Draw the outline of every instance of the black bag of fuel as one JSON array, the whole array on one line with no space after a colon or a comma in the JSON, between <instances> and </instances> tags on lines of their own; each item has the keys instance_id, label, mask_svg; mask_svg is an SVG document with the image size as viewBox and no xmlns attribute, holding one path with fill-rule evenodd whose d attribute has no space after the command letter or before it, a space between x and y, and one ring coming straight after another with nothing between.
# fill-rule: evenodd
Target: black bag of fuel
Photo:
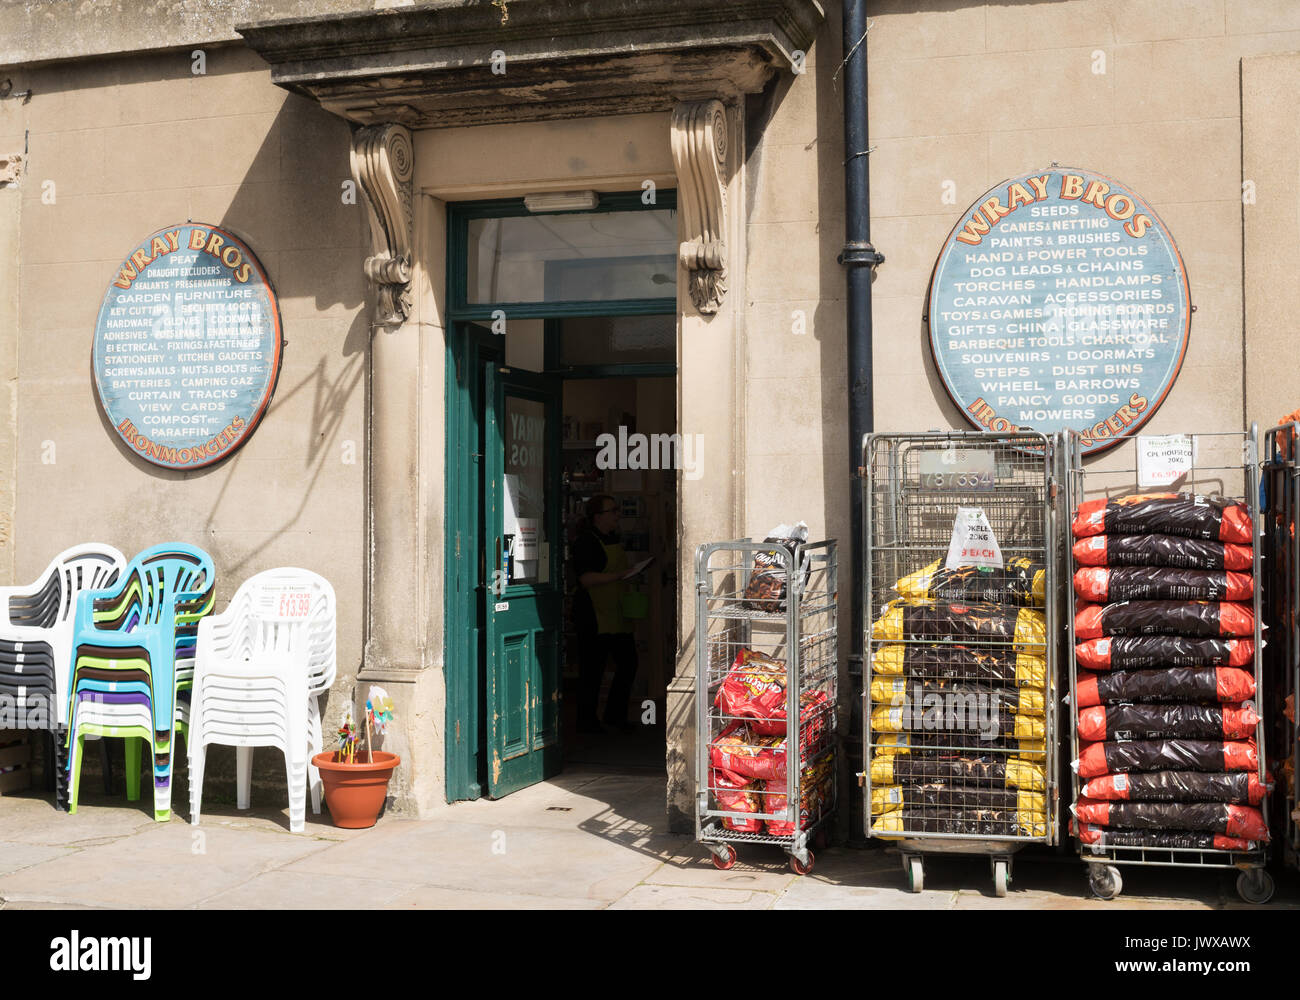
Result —
<instances>
[{"instance_id":1,"label":"black bag of fuel","mask_svg":"<svg viewBox=\"0 0 1300 1000\"><path fill-rule=\"evenodd\" d=\"M1254 772L1243 771L1216 773L1185 771L1156 771L1158 772L1101 775L1090 779L1082 785L1081 796L1096 800L1140 801L1208 801L1258 805L1269 789Z\"/></svg>"},{"instance_id":2,"label":"black bag of fuel","mask_svg":"<svg viewBox=\"0 0 1300 1000\"><path fill-rule=\"evenodd\" d=\"M1188 831L1111 829L1084 824L1075 825L1072 821L1071 831L1082 843L1102 847L1147 847L1186 850L1252 851L1255 846L1252 842L1220 834Z\"/></svg>"},{"instance_id":3,"label":"black bag of fuel","mask_svg":"<svg viewBox=\"0 0 1300 1000\"><path fill-rule=\"evenodd\" d=\"M950 569L944 568L942 560L938 560L896 582L895 588L901 596L911 599L934 599L983 602L1041 608L1045 606L1045 566L1024 558L1006 560L1004 568L961 566Z\"/></svg>"},{"instance_id":4,"label":"black bag of fuel","mask_svg":"<svg viewBox=\"0 0 1300 1000\"><path fill-rule=\"evenodd\" d=\"M1249 510L1244 503L1224 498L1174 493L1132 495L1114 499L1097 499L1083 503L1076 509L1072 530L1076 538L1107 534L1116 535L1159 534L1243 544L1252 543L1252 528Z\"/></svg>"},{"instance_id":5,"label":"black bag of fuel","mask_svg":"<svg viewBox=\"0 0 1300 1000\"><path fill-rule=\"evenodd\" d=\"M1043 762L1002 755L983 757L930 756L920 753L903 755L878 754L871 761L871 779L874 785L910 785L934 782L978 782L985 786L1002 786L1042 792L1045 787Z\"/></svg>"},{"instance_id":6,"label":"black bag of fuel","mask_svg":"<svg viewBox=\"0 0 1300 1000\"><path fill-rule=\"evenodd\" d=\"M1041 654L1017 652L1013 649L983 649L957 644L891 644L877 647L873 655L873 668L876 675L917 679L947 679L971 682L1044 688L1046 676L1045 658Z\"/></svg>"},{"instance_id":7,"label":"black bag of fuel","mask_svg":"<svg viewBox=\"0 0 1300 1000\"><path fill-rule=\"evenodd\" d=\"M944 704L965 704L968 711L977 711L984 705L987 712L997 705L1014 714L1045 715L1045 699L1043 690L1034 688L997 688L985 685L972 685L941 679L936 680L873 676L870 685L871 700L875 705L900 706L909 704L922 709L928 704L937 704L932 700L927 702L927 698L942 698Z\"/></svg>"},{"instance_id":8,"label":"black bag of fuel","mask_svg":"<svg viewBox=\"0 0 1300 1000\"><path fill-rule=\"evenodd\" d=\"M1075 562L1081 566L1162 566L1175 568L1253 572L1253 550L1249 544L1229 543L1156 534L1133 535L1096 535L1076 540L1072 547Z\"/></svg>"},{"instance_id":9,"label":"black bag of fuel","mask_svg":"<svg viewBox=\"0 0 1300 1000\"><path fill-rule=\"evenodd\" d=\"M1253 577L1247 573L1138 566L1134 567L1083 567L1076 570L1073 581L1075 592L1082 600L1097 602L1141 600L1208 601L1249 601L1253 596Z\"/></svg>"},{"instance_id":10,"label":"black bag of fuel","mask_svg":"<svg viewBox=\"0 0 1300 1000\"><path fill-rule=\"evenodd\" d=\"M1256 745L1251 740L1225 741L1182 739L1166 739L1125 742L1097 742L1086 744L1081 750L1079 759L1072 764L1081 778L1137 771L1190 770L1209 772L1236 771L1258 771L1259 761Z\"/></svg>"},{"instance_id":11,"label":"black bag of fuel","mask_svg":"<svg viewBox=\"0 0 1300 1000\"><path fill-rule=\"evenodd\" d=\"M1082 708L1078 714L1078 731L1081 738L1089 741L1167 738L1219 738L1227 740L1242 739L1253 735L1260 720L1253 706L1149 703L1129 704L1123 703Z\"/></svg>"},{"instance_id":12,"label":"black bag of fuel","mask_svg":"<svg viewBox=\"0 0 1300 1000\"><path fill-rule=\"evenodd\" d=\"M1044 654L1046 626L1043 612L1035 609L1010 607L996 604L977 602L966 603L927 599L915 601L898 600L889 603L872 626L873 638L879 641L892 641L949 639L956 642L986 641L1014 646L1017 651Z\"/></svg>"},{"instance_id":13,"label":"black bag of fuel","mask_svg":"<svg viewBox=\"0 0 1300 1000\"><path fill-rule=\"evenodd\" d=\"M1252 841L1265 842L1269 839L1267 825L1260 810L1254 807L1220 802L1127 802L1081 799L1071 807L1071 812L1079 822L1095 826L1134 829L1183 830L1217 833Z\"/></svg>"},{"instance_id":14,"label":"black bag of fuel","mask_svg":"<svg viewBox=\"0 0 1300 1000\"><path fill-rule=\"evenodd\" d=\"M971 836L1004 837L1045 837L1047 832L1047 812L970 808L947 808L923 809L901 808L884 813L872 822L872 831L877 834L955 834Z\"/></svg>"},{"instance_id":15,"label":"black bag of fuel","mask_svg":"<svg viewBox=\"0 0 1300 1000\"><path fill-rule=\"evenodd\" d=\"M1144 635L1113 638L1106 637L1077 642L1074 656L1079 667L1095 671L1117 671L1177 667L1244 667L1253 663L1254 649L1253 639L1198 638L1172 635Z\"/></svg>"},{"instance_id":16,"label":"black bag of fuel","mask_svg":"<svg viewBox=\"0 0 1300 1000\"><path fill-rule=\"evenodd\" d=\"M1021 811L1045 813L1045 795L1041 792L1011 789L997 789L960 784L930 783L921 785L872 785L871 810L874 815L905 808L929 811L934 809L969 808Z\"/></svg>"},{"instance_id":17,"label":"black bag of fuel","mask_svg":"<svg viewBox=\"0 0 1300 1000\"><path fill-rule=\"evenodd\" d=\"M1253 637L1255 624L1253 608L1248 604L1234 602L1127 601L1107 604L1078 604L1074 621L1076 640L1137 635L1171 634L1198 637Z\"/></svg>"},{"instance_id":18,"label":"black bag of fuel","mask_svg":"<svg viewBox=\"0 0 1300 1000\"><path fill-rule=\"evenodd\" d=\"M1253 673L1239 668L1186 667L1155 670L1137 670L1097 674L1080 671L1077 677L1075 690L1079 709L1111 702L1174 701L1213 702L1229 703L1243 701L1254 697L1256 687Z\"/></svg>"}]
</instances>

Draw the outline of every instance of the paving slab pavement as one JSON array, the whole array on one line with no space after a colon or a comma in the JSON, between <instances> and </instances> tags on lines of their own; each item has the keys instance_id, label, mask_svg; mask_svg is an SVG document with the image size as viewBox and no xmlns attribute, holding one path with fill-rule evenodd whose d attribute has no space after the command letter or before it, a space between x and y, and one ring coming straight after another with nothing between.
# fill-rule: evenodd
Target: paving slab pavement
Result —
<instances>
[{"instance_id":1,"label":"paving slab pavement","mask_svg":"<svg viewBox=\"0 0 1300 1000\"><path fill-rule=\"evenodd\" d=\"M344 831L331 826L328 815L308 816L304 834L290 834L284 809L265 802L246 812L215 802L194 828L177 812L170 823L155 824L145 805L90 795L75 817L58 813L40 792L0 798L0 908L140 908L593 909L807 909L1002 910L1237 909L1233 872L1126 868L1124 894L1109 903L1091 897L1082 863L1071 855L1017 855L1011 896L995 898L987 860L948 856L928 859L924 892L910 894L898 856L875 845L867 849L837 847L819 851L812 875L796 877L777 846L742 845L734 868L718 872L693 837L665 832L663 775L571 769L560 777L499 800L450 805L422 821L387 815L370 831ZM1300 909L1300 879L1287 873L1270 908Z\"/></svg>"}]
</instances>

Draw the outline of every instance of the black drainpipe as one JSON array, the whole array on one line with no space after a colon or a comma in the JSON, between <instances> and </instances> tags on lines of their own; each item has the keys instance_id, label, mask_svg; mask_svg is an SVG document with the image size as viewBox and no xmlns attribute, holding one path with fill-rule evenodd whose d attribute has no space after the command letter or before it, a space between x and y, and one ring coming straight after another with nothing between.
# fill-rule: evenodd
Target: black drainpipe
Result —
<instances>
[{"instance_id":1,"label":"black drainpipe","mask_svg":"<svg viewBox=\"0 0 1300 1000\"><path fill-rule=\"evenodd\" d=\"M862 437L873 430L873 391L871 287L873 269L885 259L870 243L867 90L866 0L843 0L845 179L845 243L838 260L846 268L849 429L851 520L849 577L852 581L850 602L851 644L850 672L856 685L863 679L863 512L860 474ZM850 732L850 741L862 739L866 721ZM863 836L859 825L849 820L853 839Z\"/></svg>"}]
</instances>

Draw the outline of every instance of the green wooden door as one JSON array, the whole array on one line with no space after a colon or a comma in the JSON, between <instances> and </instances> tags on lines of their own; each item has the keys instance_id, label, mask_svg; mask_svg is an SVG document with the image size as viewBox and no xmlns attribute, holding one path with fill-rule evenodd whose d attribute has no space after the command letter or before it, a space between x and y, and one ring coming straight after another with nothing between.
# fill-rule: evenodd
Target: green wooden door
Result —
<instances>
[{"instance_id":1,"label":"green wooden door","mask_svg":"<svg viewBox=\"0 0 1300 1000\"><path fill-rule=\"evenodd\" d=\"M485 713L488 795L499 797L558 773L561 758L560 651L562 600L559 562L564 547L560 537L559 380L508 369L490 361L482 365L485 409L484 431L483 536L489 558L485 576L483 620L486 624Z\"/></svg>"}]
</instances>

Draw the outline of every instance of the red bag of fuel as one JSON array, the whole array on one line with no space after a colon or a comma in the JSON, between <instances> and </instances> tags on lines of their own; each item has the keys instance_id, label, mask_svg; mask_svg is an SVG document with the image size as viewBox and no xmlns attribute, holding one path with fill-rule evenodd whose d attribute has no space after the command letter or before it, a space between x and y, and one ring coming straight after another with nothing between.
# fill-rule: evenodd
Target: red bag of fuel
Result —
<instances>
[{"instance_id":1,"label":"red bag of fuel","mask_svg":"<svg viewBox=\"0 0 1300 1000\"><path fill-rule=\"evenodd\" d=\"M757 779L762 780L785 779L787 763L784 737L757 735L739 723L732 723L709 745L710 763L715 769L747 780Z\"/></svg>"},{"instance_id":2,"label":"red bag of fuel","mask_svg":"<svg viewBox=\"0 0 1300 1000\"><path fill-rule=\"evenodd\" d=\"M711 774L718 809L731 812L756 813L760 812L758 791L750 787L751 780L723 769L713 768ZM757 833L762 831L762 820L738 819L724 817L722 821L724 827L737 832Z\"/></svg>"},{"instance_id":3,"label":"red bag of fuel","mask_svg":"<svg viewBox=\"0 0 1300 1000\"><path fill-rule=\"evenodd\" d=\"M786 665L784 661L775 659L746 647L739 650L726 677L716 693L714 704L727 716L744 719L767 719L780 707L783 718L786 695Z\"/></svg>"},{"instance_id":4,"label":"red bag of fuel","mask_svg":"<svg viewBox=\"0 0 1300 1000\"><path fill-rule=\"evenodd\" d=\"M1080 777L1086 779L1108 774L1170 770L1189 770L1207 772L1238 771L1259 771L1259 759L1254 741L1220 741L1185 739L1166 739L1125 742L1097 742L1086 744L1073 765Z\"/></svg>"},{"instance_id":5,"label":"red bag of fuel","mask_svg":"<svg viewBox=\"0 0 1300 1000\"><path fill-rule=\"evenodd\" d=\"M1164 634L1183 635L1195 637L1225 637L1254 636L1254 615L1251 605L1233 602L1125 601L1120 603L1078 605L1075 618L1075 638L1083 640L1105 637Z\"/></svg>"},{"instance_id":6,"label":"red bag of fuel","mask_svg":"<svg viewBox=\"0 0 1300 1000\"><path fill-rule=\"evenodd\" d=\"M1217 833L1237 838L1265 842L1269 839L1267 826L1260 810L1252 807L1220 802L1116 802L1081 799L1071 807L1072 813L1080 822L1095 826L1136 829L1184 830Z\"/></svg>"},{"instance_id":7,"label":"red bag of fuel","mask_svg":"<svg viewBox=\"0 0 1300 1000\"><path fill-rule=\"evenodd\" d=\"M1205 601L1247 601L1253 597L1253 577L1247 573L1179 569L1160 567L1135 566L1131 567L1084 567L1075 571L1074 590L1081 599L1096 602L1144 600Z\"/></svg>"},{"instance_id":8,"label":"red bag of fuel","mask_svg":"<svg viewBox=\"0 0 1300 1000\"><path fill-rule=\"evenodd\" d=\"M1224 498L1174 493L1132 495L1119 498L1087 501L1077 508L1072 527L1074 537L1080 538L1103 534L1122 535L1164 534L1188 538L1247 544L1252 543L1252 528L1249 510L1245 504Z\"/></svg>"},{"instance_id":9,"label":"red bag of fuel","mask_svg":"<svg viewBox=\"0 0 1300 1000\"><path fill-rule=\"evenodd\" d=\"M1188 704L1140 703L1099 705L1082 709L1078 714L1078 731L1082 739L1091 741L1166 738L1203 738L1244 739L1253 734L1260 720L1253 707Z\"/></svg>"},{"instance_id":10,"label":"red bag of fuel","mask_svg":"<svg viewBox=\"0 0 1300 1000\"><path fill-rule=\"evenodd\" d=\"M1077 642L1074 656L1079 667L1094 671L1119 671L1156 668L1187 667L1244 667L1253 663L1254 647L1253 639L1228 639L1198 638L1170 635L1145 635L1113 638L1106 637Z\"/></svg>"},{"instance_id":11,"label":"red bag of fuel","mask_svg":"<svg viewBox=\"0 0 1300 1000\"><path fill-rule=\"evenodd\" d=\"M1152 701L1239 702L1252 698L1256 689L1253 673L1237 668L1185 667L1156 670L1123 671L1101 674L1079 672L1076 682L1076 698L1080 709L1112 702L1131 701Z\"/></svg>"},{"instance_id":12,"label":"red bag of fuel","mask_svg":"<svg viewBox=\"0 0 1300 1000\"><path fill-rule=\"evenodd\" d=\"M1253 571L1253 551L1250 545L1153 534L1117 535L1096 535L1076 540L1072 547L1075 562L1082 567L1107 566L1113 567L1156 566L1203 570Z\"/></svg>"},{"instance_id":13,"label":"red bag of fuel","mask_svg":"<svg viewBox=\"0 0 1300 1000\"><path fill-rule=\"evenodd\" d=\"M1108 774L1089 779L1082 787L1081 795L1087 799L1131 801L1207 801L1257 805L1262 801L1268 789L1255 773L1244 771L1217 773L1205 773L1189 771L1159 771L1150 773Z\"/></svg>"},{"instance_id":14,"label":"red bag of fuel","mask_svg":"<svg viewBox=\"0 0 1300 1000\"><path fill-rule=\"evenodd\" d=\"M1171 849L1196 850L1253 851L1253 844L1243 839L1214 833L1190 831L1108 829L1086 824L1075 824L1071 822L1071 831L1082 843L1103 846L1132 847L1150 847Z\"/></svg>"}]
</instances>

